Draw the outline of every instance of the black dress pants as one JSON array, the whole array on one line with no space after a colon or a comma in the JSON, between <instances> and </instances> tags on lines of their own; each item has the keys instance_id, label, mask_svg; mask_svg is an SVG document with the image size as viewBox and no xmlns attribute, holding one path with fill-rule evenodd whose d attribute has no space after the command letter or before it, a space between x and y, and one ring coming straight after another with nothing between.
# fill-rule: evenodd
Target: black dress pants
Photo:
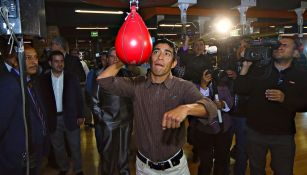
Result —
<instances>
[{"instance_id":1,"label":"black dress pants","mask_svg":"<svg viewBox=\"0 0 307 175\"><path fill-rule=\"evenodd\" d=\"M128 175L130 174L128 158L129 158L129 149L131 134L132 123L130 122L126 122L125 124L121 124L119 127L113 128L102 123L101 124L102 126L101 131L102 129L101 152L100 156L101 158L101 174L104 175L112 175L117 174L124 175Z\"/></svg>"},{"instance_id":2,"label":"black dress pants","mask_svg":"<svg viewBox=\"0 0 307 175\"><path fill-rule=\"evenodd\" d=\"M200 163L198 169L198 175L210 175L213 166L213 174L216 175L228 175L229 173L229 166L230 152L231 140L232 136L231 133L231 129L229 129L225 132L216 134L208 134L200 131L199 130L197 135L196 136L198 142L196 143L200 160Z\"/></svg>"}]
</instances>

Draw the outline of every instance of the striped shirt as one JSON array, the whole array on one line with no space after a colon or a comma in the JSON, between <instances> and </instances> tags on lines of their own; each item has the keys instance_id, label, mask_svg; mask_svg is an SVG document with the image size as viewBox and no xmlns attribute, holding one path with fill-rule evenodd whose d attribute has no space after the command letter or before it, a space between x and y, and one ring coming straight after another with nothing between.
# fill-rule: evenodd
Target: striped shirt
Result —
<instances>
[{"instance_id":1,"label":"striped shirt","mask_svg":"<svg viewBox=\"0 0 307 175\"><path fill-rule=\"evenodd\" d=\"M163 161L168 159L178 152L182 148L185 141L185 137L186 133L184 123L183 121L178 129L170 129L162 130L162 121L164 113L181 105L195 103L199 103L205 106L210 118L214 118L216 115L216 105L209 99L202 96L194 84L188 81L170 75L163 83L157 84L152 82L150 77L142 76L132 78L122 77L111 77L100 79L98 82L101 87L119 96L131 97L133 101L134 116L135 124L137 147L141 153L152 161L157 162Z\"/></svg>"}]
</instances>

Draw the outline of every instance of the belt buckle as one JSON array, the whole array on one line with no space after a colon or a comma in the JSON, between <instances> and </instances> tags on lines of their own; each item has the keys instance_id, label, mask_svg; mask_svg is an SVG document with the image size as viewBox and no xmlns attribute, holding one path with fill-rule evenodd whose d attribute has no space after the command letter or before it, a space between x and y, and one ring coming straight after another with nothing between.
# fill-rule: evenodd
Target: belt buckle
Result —
<instances>
[{"instance_id":1,"label":"belt buckle","mask_svg":"<svg viewBox=\"0 0 307 175\"><path fill-rule=\"evenodd\" d=\"M148 161L148 166L149 164L150 168L158 170L163 170L167 169L166 163L168 162L154 162Z\"/></svg>"},{"instance_id":2,"label":"belt buckle","mask_svg":"<svg viewBox=\"0 0 307 175\"><path fill-rule=\"evenodd\" d=\"M161 162L163 163L157 163L160 165L157 165L161 167L161 170L163 170L167 169L166 164L166 162Z\"/></svg>"}]
</instances>

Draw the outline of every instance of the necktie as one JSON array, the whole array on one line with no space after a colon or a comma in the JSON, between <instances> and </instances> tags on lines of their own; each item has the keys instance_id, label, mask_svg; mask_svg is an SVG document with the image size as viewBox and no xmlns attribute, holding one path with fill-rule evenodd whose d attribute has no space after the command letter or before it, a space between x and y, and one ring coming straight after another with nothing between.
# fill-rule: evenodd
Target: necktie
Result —
<instances>
[{"instance_id":1,"label":"necktie","mask_svg":"<svg viewBox=\"0 0 307 175\"><path fill-rule=\"evenodd\" d=\"M46 131L46 124L44 118L44 116L38 102L38 99L34 90L31 83L28 83L28 90L32 101L35 107L35 109L37 113L38 117L39 117L42 124L43 129L43 133L45 136L47 132Z\"/></svg>"}]
</instances>

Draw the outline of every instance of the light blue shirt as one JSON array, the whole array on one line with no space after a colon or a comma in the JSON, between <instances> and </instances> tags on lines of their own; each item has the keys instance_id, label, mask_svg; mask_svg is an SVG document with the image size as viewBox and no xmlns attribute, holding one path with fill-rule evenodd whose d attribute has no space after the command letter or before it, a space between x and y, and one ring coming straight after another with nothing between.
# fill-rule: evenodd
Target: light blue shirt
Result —
<instances>
[{"instance_id":1,"label":"light blue shirt","mask_svg":"<svg viewBox=\"0 0 307 175\"><path fill-rule=\"evenodd\" d=\"M63 112L63 92L64 80L64 76L63 71L59 77L54 76L54 75L51 70L52 85L55 98L56 104L57 113L58 112Z\"/></svg>"}]
</instances>

